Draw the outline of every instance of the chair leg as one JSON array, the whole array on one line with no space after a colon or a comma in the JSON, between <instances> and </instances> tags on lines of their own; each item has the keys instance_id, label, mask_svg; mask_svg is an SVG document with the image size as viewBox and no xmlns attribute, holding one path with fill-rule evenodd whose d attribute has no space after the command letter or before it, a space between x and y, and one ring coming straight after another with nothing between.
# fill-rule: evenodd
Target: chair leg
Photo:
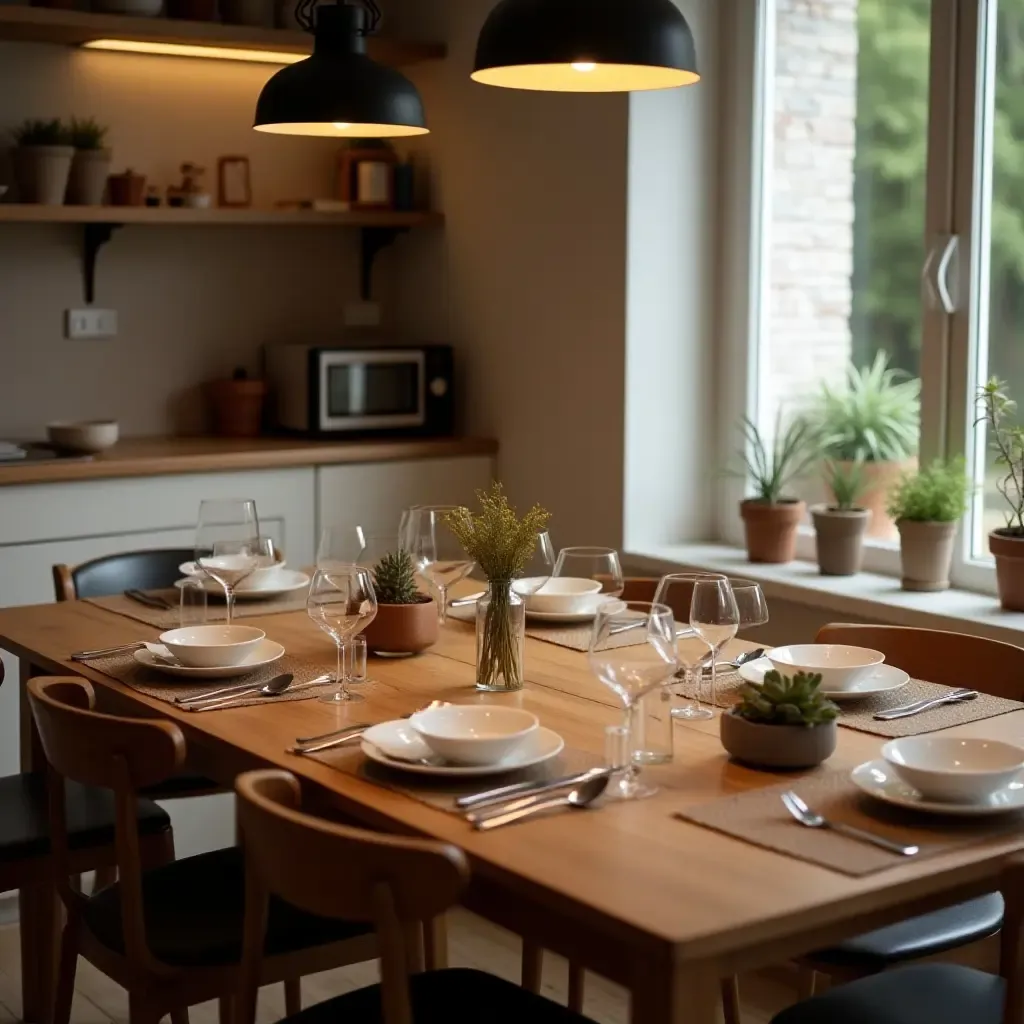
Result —
<instances>
[{"instance_id":1,"label":"chair leg","mask_svg":"<svg viewBox=\"0 0 1024 1024\"><path fill-rule=\"evenodd\" d=\"M140 996L129 993L129 1024L159 1024L162 1016L160 1009L153 1003Z\"/></svg>"},{"instance_id":2,"label":"chair leg","mask_svg":"<svg viewBox=\"0 0 1024 1024\"><path fill-rule=\"evenodd\" d=\"M722 980L721 987L723 1013L725 1024L742 1024L742 1017L738 976L734 975Z\"/></svg>"},{"instance_id":3,"label":"chair leg","mask_svg":"<svg viewBox=\"0 0 1024 1024\"><path fill-rule=\"evenodd\" d=\"M539 946L524 940L522 946L522 963L521 988L534 993L540 993L543 965L543 949Z\"/></svg>"},{"instance_id":4,"label":"chair leg","mask_svg":"<svg viewBox=\"0 0 1024 1024\"><path fill-rule=\"evenodd\" d=\"M424 923L424 950L425 966L427 970L437 970L446 968L448 964L448 951L447 918L443 913Z\"/></svg>"},{"instance_id":5,"label":"chair leg","mask_svg":"<svg viewBox=\"0 0 1024 1024\"><path fill-rule=\"evenodd\" d=\"M190 1024L189 1011L188 1007L182 1007L171 1011L170 1016L172 1024Z\"/></svg>"},{"instance_id":6,"label":"chair leg","mask_svg":"<svg viewBox=\"0 0 1024 1024\"><path fill-rule=\"evenodd\" d=\"M568 971L568 1008L572 1011L582 1015L585 992L585 972L584 968L570 961Z\"/></svg>"},{"instance_id":7,"label":"chair leg","mask_svg":"<svg viewBox=\"0 0 1024 1024\"><path fill-rule=\"evenodd\" d=\"M48 878L24 887L19 891L19 913L22 971L22 1019L28 1024L40 1024L49 1018L54 992L57 968L57 952L60 945L62 907L52 881Z\"/></svg>"},{"instance_id":8,"label":"chair leg","mask_svg":"<svg viewBox=\"0 0 1024 1024\"><path fill-rule=\"evenodd\" d=\"M218 1001L218 1012L219 1024L232 1024L233 1018L233 998L229 996L221 996Z\"/></svg>"},{"instance_id":9,"label":"chair leg","mask_svg":"<svg viewBox=\"0 0 1024 1024\"><path fill-rule=\"evenodd\" d=\"M798 997L801 1002L814 996L817 986L818 975L816 971L811 968L803 967L798 968Z\"/></svg>"},{"instance_id":10,"label":"chair leg","mask_svg":"<svg viewBox=\"0 0 1024 1024\"><path fill-rule=\"evenodd\" d=\"M293 979L286 979L283 984L284 986L285 1008L287 1016L292 1016L301 1012L302 1006L301 978L295 978Z\"/></svg>"},{"instance_id":11,"label":"chair leg","mask_svg":"<svg viewBox=\"0 0 1024 1024\"><path fill-rule=\"evenodd\" d=\"M60 950L58 974L51 1019L52 1024L69 1024L76 976L78 954L78 921L69 919L62 932Z\"/></svg>"},{"instance_id":12,"label":"chair leg","mask_svg":"<svg viewBox=\"0 0 1024 1024\"><path fill-rule=\"evenodd\" d=\"M115 865L106 865L95 870L92 892L96 893L114 884L117 879L117 869Z\"/></svg>"}]
</instances>

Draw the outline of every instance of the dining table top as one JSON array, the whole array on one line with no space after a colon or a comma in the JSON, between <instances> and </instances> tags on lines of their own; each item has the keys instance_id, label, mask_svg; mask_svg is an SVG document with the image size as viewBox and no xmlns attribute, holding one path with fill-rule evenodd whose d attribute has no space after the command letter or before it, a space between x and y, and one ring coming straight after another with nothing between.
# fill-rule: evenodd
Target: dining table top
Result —
<instances>
[{"instance_id":1,"label":"dining table top","mask_svg":"<svg viewBox=\"0 0 1024 1024\"><path fill-rule=\"evenodd\" d=\"M896 918L898 910L935 901L939 895L970 895L990 888L1006 855L1024 848L1024 831L901 864L861 877L851 877L740 841L674 817L681 809L791 777L746 768L729 760L718 739L718 720L676 723L674 763L643 770L661 788L654 798L556 814L487 833L476 831L457 815L287 750L298 736L323 733L351 722L387 720L405 715L433 699L472 704L498 704L529 709L574 748L602 754L605 727L621 720L618 699L591 674L585 654L528 636L525 651L525 688L507 695L475 691L475 637L471 624L449 620L433 648L411 659L371 658L364 702L335 707L309 699L193 714L131 690L88 665L70 662L70 652L157 638L158 630L83 601L0 609L0 646L44 671L89 677L115 705L177 721L190 745L241 752L246 763L283 767L328 796L338 811L367 826L450 841L466 851L476 876L498 881L513 893L555 906L577 925L630 942L669 947L675 961L714 958L731 966L755 966L774 952L774 961L815 948L824 938L869 921ZM299 658L321 659L325 668L334 667L334 647L302 612L246 619ZM849 768L879 755L882 738L842 727L830 767ZM955 727L955 734L996 738L1024 744L1024 711ZM753 646L734 640L732 651Z\"/></svg>"}]
</instances>

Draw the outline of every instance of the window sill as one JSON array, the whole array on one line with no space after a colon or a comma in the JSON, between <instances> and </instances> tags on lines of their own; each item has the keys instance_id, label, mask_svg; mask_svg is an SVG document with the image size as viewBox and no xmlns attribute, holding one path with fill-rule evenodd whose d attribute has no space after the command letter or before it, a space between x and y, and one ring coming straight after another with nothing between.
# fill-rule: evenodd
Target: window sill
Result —
<instances>
[{"instance_id":1,"label":"window sill","mask_svg":"<svg viewBox=\"0 0 1024 1024\"><path fill-rule=\"evenodd\" d=\"M658 546L628 552L625 557L631 566L654 574L688 569L718 572L758 580L768 597L884 623L970 633L1024 646L1024 613L1002 611L995 597L957 589L934 593L915 593L902 590L893 577L864 572L852 577L821 576L815 563L798 561L783 565L762 565L749 563L742 549L713 542Z\"/></svg>"}]
</instances>

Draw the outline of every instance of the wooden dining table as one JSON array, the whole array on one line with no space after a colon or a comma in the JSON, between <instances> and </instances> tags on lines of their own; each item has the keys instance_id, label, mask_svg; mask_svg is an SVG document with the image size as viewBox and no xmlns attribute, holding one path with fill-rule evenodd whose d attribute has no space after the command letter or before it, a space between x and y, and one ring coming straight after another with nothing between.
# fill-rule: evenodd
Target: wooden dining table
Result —
<instances>
[{"instance_id":1,"label":"wooden dining table","mask_svg":"<svg viewBox=\"0 0 1024 1024\"><path fill-rule=\"evenodd\" d=\"M661 790L652 798L560 813L488 832L476 831L457 815L288 750L298 736L320 734L349 722L394 719L433 699L526 707L576 749L602 754L604 729L623 715L615 697L591 674L585 654L530 637L526 640L524 690L503 695L474 690L474 631L466 622L450 621L431 650L411 659L371 659L365 702L337 707L311 700L193 713L137 693L85 664L69 662L70 652L157 638L157 629L81 601L0 610L0 646L21 658L23 768L39 769L41 756L24 695L24 681L33 674L78 674L94 682L101 709L175 720L184 732L194 767L228 785L240 771L265 765L294 772L318 806L367 828L448 841L466 851L474 874L464 902L469 909L628 988L634 1024L713 1024L718 1018L720 978L782 962L893 921L991 891L1007 856L1024 848L1024 831L853 878L676 819L675 811L726 795L779 783L779 776L730 763L718 739L718 720L676 723L674 763L645 771ZM334 666L334 650L304 613L247 618L299 658L321 659L326 669ZM832 767L852 767L877 755L882 741L876 736L841 728ZM956 727L955 733L1024 742L1024 711ZM22 929L56 910L52 891L22 891ZM25 1006L45 992L47 967L29 959Z\"/></svg>"}]
</instances>

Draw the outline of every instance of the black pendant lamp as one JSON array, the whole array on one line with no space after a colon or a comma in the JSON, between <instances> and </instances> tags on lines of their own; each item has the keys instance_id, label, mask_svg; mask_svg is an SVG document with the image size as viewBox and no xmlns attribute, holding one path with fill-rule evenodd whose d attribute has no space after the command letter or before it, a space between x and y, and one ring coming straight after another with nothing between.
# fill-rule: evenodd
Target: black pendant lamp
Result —
<instances>
[{"instance_id":1,"label":"black pendant lamp","mask_svg":"<svg viewBox=\"0 0 1024 1024\"><path fill-rule=\"evenodd\" d=\"M501 0L488 17L479 35L473 79L486 85L530 90L566 92L624 92L671 88L699 82L693 35L683 15L671 0Z\"/></svg>"},{"instance_id":2,"label":"black pendant lamp","mask_svg":"<svg viewBox=\"0 0 1024 1024\"><path fill-rule=\"evenodd\" d=\"M316 6L317 0L301 0L295 15L302 27L314 34L314 51L310 57L281 69L265 84L257 103L254 128L262 132L310 136L371 138L420 135L428 132L422 100L415 86L405 76L370 59L366 53L366 37L376 29L381 13L374 0L363 0L364 7L342 2Z\"/></svg>"}]
</instances>

